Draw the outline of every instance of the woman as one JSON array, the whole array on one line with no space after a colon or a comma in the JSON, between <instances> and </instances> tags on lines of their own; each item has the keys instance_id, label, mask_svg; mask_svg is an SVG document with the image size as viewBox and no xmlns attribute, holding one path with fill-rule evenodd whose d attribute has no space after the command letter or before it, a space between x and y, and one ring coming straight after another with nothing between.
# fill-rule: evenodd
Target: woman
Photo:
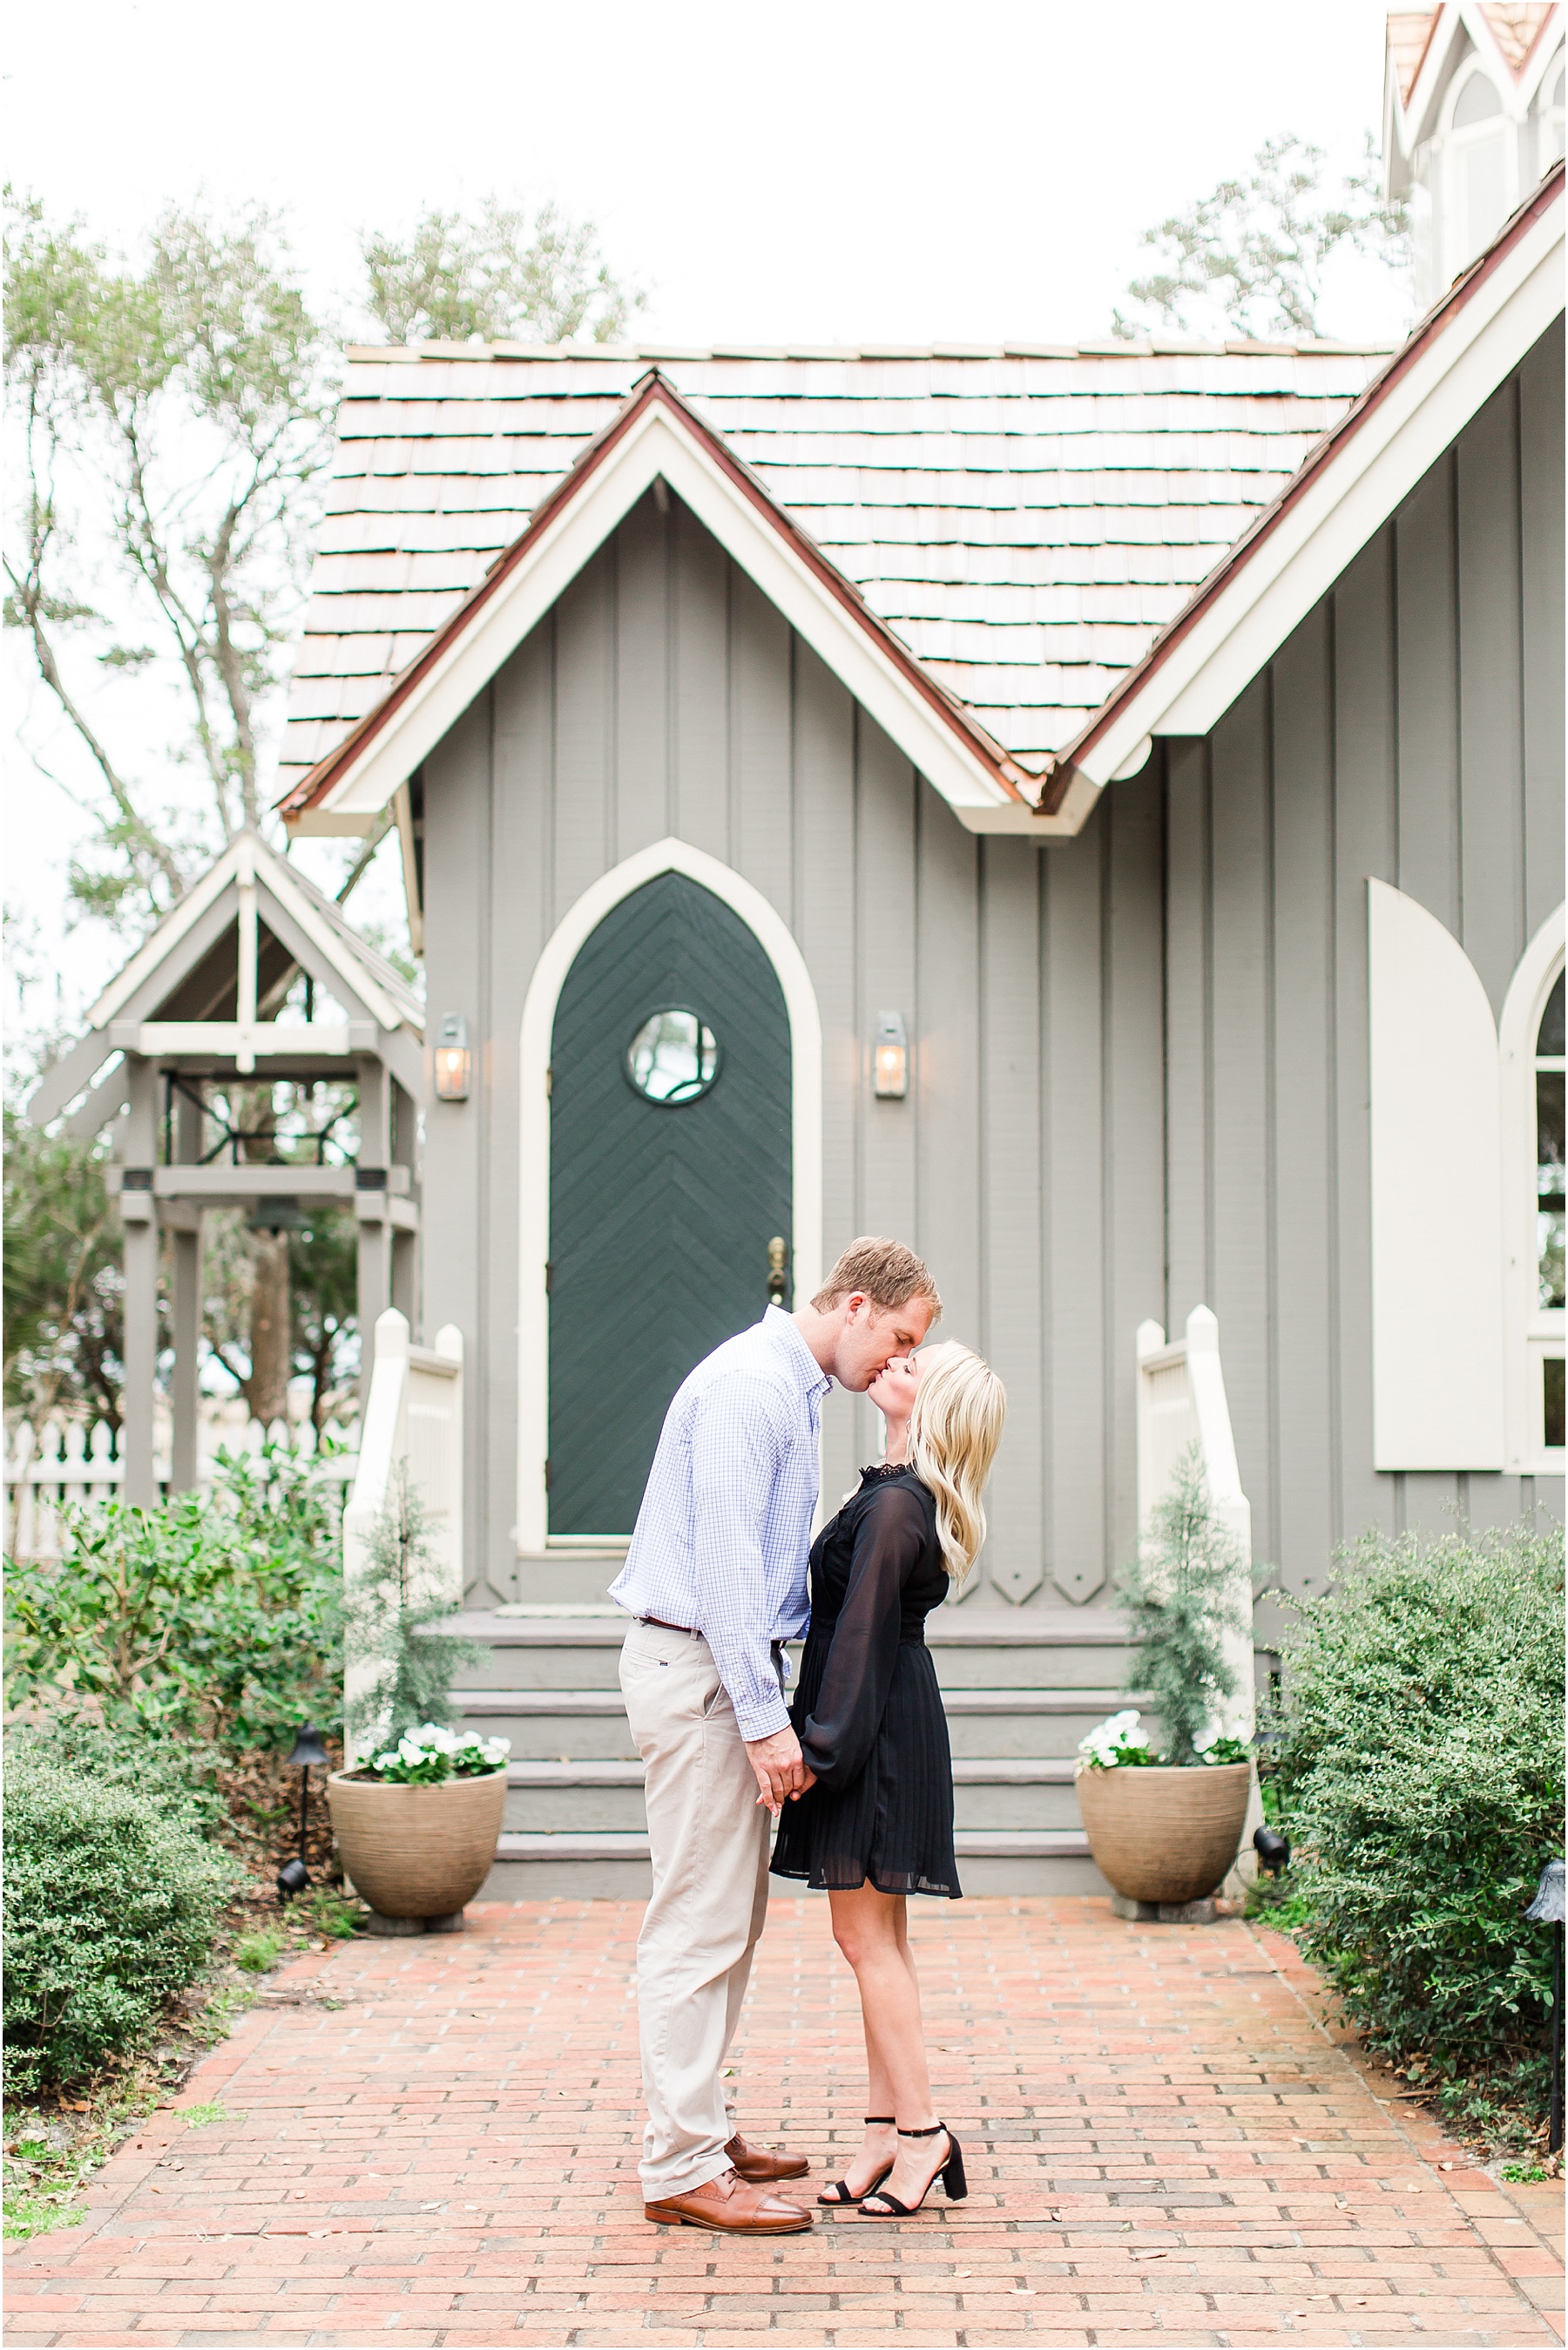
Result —
<instances>
[{"instance_id":1,"label":"woman","mask_svg":"<svg viewBox=\"0 0 1568 2350\"><path fill-rule=\"evenodd\" d=\"M1005 1419L1005 1391L992 1371L971 1350L949 1342L893 1360L867 1390L887 1421L887 1454L819 1536L811 1554L812 1616L792 1718L816 1784L785 1808L771 1868L828 1890L835 1938L857 1976L870 2081L866 2139L844 2177L816 2199L825 2206L857 2206L870 2217L904 2216L919 2210L940 2173L950 2200L966 2194L961 2147L934 2112L923 2042L918 1979L907 1933L906 1896L912 1892L958 1898L950 1755L940 1690L923 1634L925 1617L967 1573L985 1537L982 1493Z\"/></svg>"}]
</instances>

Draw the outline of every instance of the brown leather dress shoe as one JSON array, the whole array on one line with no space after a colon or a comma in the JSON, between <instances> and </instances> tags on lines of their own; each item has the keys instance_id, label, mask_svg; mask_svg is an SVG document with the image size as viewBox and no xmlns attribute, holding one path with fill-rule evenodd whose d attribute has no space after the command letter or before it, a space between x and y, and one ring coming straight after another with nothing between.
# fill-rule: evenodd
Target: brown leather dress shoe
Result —
<instances>
[{"instance_id":1,"label":"brown leather dress shoe","mask_svg":"<svg viewBox=\"0 0 1568 2350\"><path fill-rule=\"evenodd\" d=\"M739 2132L722 2148L738 2174L752 2184L804 2177L808 2173L809 2164L806 2158L751 2146Z\"/></svg>"},{"instance_id":2,"label":"brown leather dress shoe","mask_svg":"<svg viewBox=\"0 0 1568 2350\"><path fill-rule=\"evenodd\" d=\"M766 2187L742 2179L732 2168L689 2192L645 2203L645 2217L651 2221L688 2225L738 2234L775 2235L805 2231L815 2224L811 2211L774 2195Z\"/></svg>"}]
</instances>

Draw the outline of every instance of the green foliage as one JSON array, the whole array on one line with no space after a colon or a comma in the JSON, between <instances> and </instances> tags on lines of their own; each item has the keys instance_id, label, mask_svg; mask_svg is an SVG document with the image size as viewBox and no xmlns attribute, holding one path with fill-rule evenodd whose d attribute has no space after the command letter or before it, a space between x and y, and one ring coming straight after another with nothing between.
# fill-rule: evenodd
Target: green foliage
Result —
<instances>
[{"instance_id":1,"label":"green foliage","mask_svg":"<svg viewBox=\"0 0 1568 2350\"><path fill-rule=\"evenodd\" d=\"M1363 167L1345 179L1336 201L1321 195L1324 151L1287 134L1265 142L1246 178L1223 181L1208 195L1144 233L1140 243L1159 253L1165 266L1129 284L1127 294L1144 314L1140 318L1114 314L1114 332L1129 339L1156 328L1256 337L1316 337L1324 265L1343 246L1374 255L1396 270L1407 265L1407 200L1386 201L1382 195L1378 161L1369 134Z\"/></svg>"},{"instance_id":2,"label":"green foliage","mask_svg":"<svg viewBox=\"0 0 1568 2350\"><path fill-rule=\"evenodd\" d=\"M234 1956L235 1964L244 1971L254 1973L266 1973L275 1965L283 1948L285 1939L279 1929L268 1927L255 1929L240 1937L234 1946Z\"/></svg>"},{"instance_id":3,"label":"green foliage","mask_svg":"<svg viewBox=\"0 0 1568 2350\"><path fill-rule=\"evenodd\" d=\"M1511 2100L1538 2106L1545 2093L1544 2037L1551 1987L1552 1930L1523 1920L1542 1866L1562 1850L1563 1620L1563 1538L1523 1523L1501 1532L1457 1532L1435 1542L1371 1534L1344 1555L1341 1576L1324 1596L1295 1602L1296 1622L1283 1643L1284 1685L1274 1775L1292 1841L1298 1884L1312 1906L1303 1941L1371 2044L1438 2091L1449 2119L1490 2129Z\"/></svg>"},{"instance_id":4,"label":"green foliage","mask_svg":"<svg viewBox=\"0 0 1568 2350\"><path fill-rule=\"evenodd\" d=\"M67 1707L40 1721L18 1724L8 1734L7 1753L55 1765L105 1788L122 1789L143 1795L164 1814L208 1835L226 1823L227 1808L216 1777L220 1758L215 1749L198 1742L144 1729L130 1717L113 1731L93 1716Z\"/></svg>"},{"instance_id":5,"label":"green foliage","mask_svg":"<svg viewBox=\"0 0 1568 2350\"><path fill-rule=\"evenodd\" d=\"M121 1240L119 1212L105 1186L105 1158L96 1143L46 1134L7 1108L4 1111L5 1314L5 1399L7 1408L23 1408L42 1417L61 1402L89 1405L114 1421L119 1417L123 1340Z\"/></svg>"},{"instance_id":6,"label":"green foliage","mask_svg":"<svg viewBox=\"0 0 1568 2350\"><path fill-rule=\"evenodd\" d=\"M533 219L489 196L473 214L430 208L420 216L407 242L382 235L368 236L362 248L369 286L369 307L394 344L433 339L560 341L587 334L598 342L616 340L647 296L613 276L598 251L597 227L590 222L573 224L547 203Z\"/></svg>"},{"instance_id":7,"label":"green foliage","mask_svg":"<svg viewBox=\"0 0 1568 2350\"><path fill-rule=\"evenodd\" d=\"M124 1785L109 1786L22 1743L7 1755L5 1908L6 1963L4 1997L6 2086L28 2092L47 2082L73 2082L133 2048L155 2021L167 1998L196 1980L207 1962L224 1904L240 1878L235 1866L178 1813Z\"/></svg>"},{"instance_id":8,"label":"green foliage","mask_svg":"<svg viewBox=\"0 0 1568 2350\"><path fill-rule=\"evenodd\" d=\"M1127 1687L1147 1692L1164 1733L1163 1760L1175 1767L1193 1764L1221 1702L1235 1693L1236 1679L1223 1653L1225 1633L1244 1628L1238 1595L1246 1578L1237 1546L1220 1523L1209 1497L1197 1446L1193 1445L1177 1461L1169 1491L1150 1514L1150 1539L1145 1551L1119 1571L1116 1585L1135 1646Z\"/></svg>"},{"instance_id":9,"label":"green foliage","mask_svg":"<svg viewBox=\"0 0 1568 2350\"><path fill-rule=\"evenodd\" d=\"M364 1929L369 1913L364 1904L346 1898L335 1886L316 1886L289 1903L287 1914L288 1924L332 1939L349 1939Z\"/></svg>"},{"instance_id":10,"label":"green foliage","mask_svg":"<svg viewBox=\"0 0 1568 2350\"><path fill-rule=\"evenodd\" d=\"M379 1752L412 1725L449 1726L455 1713L448 1693L454 1669L478 1665L488 1652L484 1645L439 1628L459 1610L461 1600L441 1595L430 1544L431 1517L421 1495L399 1463L372 1534L365 1569L349 1582L343 1596L347 1649L355 1669L356 1688L347 1709L346 1741L353 1752Z\"/></svg>"},{"instance_id":11,"label":"green foliage","mask_svg":"<svg viewBox=\"0 0 1568 2350\"><path fill-rule=\"evenodd\" d=\"M182 1495L148 1512L110 1504L70 1513L67 1555L57 1563L14 1562L8 1579L7 1665L10 1702L99 1714L116 1731L127 1726L205 1740L231 1756L284 1746L306 1719L333 1730L340 1720L341 1650L340 1582L335 1530L318 1470L283 1448L269 1446L255 1461L220 1456L221 1481L210 1496Z\"/></svg>"}]
</instances>

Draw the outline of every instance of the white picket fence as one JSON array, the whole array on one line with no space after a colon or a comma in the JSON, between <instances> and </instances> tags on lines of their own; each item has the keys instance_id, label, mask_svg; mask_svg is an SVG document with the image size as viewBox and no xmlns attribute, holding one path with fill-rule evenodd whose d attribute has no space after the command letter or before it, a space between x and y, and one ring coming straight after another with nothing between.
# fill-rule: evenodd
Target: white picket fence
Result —
<instances>
[{"instance_id":1,"label":"white picket fence","mask_svg":"<svg viewBox=\"0 0 1568 2350\"><path fill-rule=\"evenodd\" d=\"M115 1431L109 1423L49 1419L39 1427L19 1419L5 1430L4 1551L16 1560L50 1560L61 1556L64 1529L63 1510L71 1505L107 1502L119 1498L125 1469L114 1448ZM213 1458L220 1450L258 1455L268 1440L288 1446L303 1458L313 1457L320 1448L311 1423L292 1429L280 1420L271 1426L204 1421L198 1432L198 1487L212 1483ZM324 1482L337 1489L340 1505L356 1478L360 1430L357 1420L328 1423L323 1436L335 1447L320 1463ZM165 1424L154 1452L161 1496L170 1488L169 1431Z\"/></svg>"}]
</instances>

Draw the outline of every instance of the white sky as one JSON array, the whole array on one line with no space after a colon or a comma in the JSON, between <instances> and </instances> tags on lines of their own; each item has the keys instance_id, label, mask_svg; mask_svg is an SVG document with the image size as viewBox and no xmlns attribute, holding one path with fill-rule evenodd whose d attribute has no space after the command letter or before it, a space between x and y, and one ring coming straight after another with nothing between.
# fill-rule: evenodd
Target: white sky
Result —
<instances>
[{"instance_id":1,"label":"white sky","mask_svg":"<svg viewBox=\"0 0 1568 2350\"><path fill-rule=\"evenodd\" d=\"M124 246L170 199L265 200L284 209L317 301L346 306L361 229L404 225L421 206L498 193L597 217L611 264L650 289L637 337L682 342L1077 340L1100 335L1138 256L1137 232L1243 166L1265 136L1293 130L1348 161L1381 110L1384 10L1366 0L1318 0L1318 5L973 0L964 5L808 0L766 8L603 0L590 9L487 0L274 0L260 9L188 0L67 0L11 18L5 57L5 176ZM24 758L12 764L6 896L36 912L46 945L57 939L65 858L80 819ZM1393 281L1376 265L1346 271L1323 322L1329 332L1386 340L1400 325ZM63 959L62 988L78 1001L122 951L80 931ZM53 724L12 636L10 692L30 744L47 748Z\"/></svg>"}]
</instances>

